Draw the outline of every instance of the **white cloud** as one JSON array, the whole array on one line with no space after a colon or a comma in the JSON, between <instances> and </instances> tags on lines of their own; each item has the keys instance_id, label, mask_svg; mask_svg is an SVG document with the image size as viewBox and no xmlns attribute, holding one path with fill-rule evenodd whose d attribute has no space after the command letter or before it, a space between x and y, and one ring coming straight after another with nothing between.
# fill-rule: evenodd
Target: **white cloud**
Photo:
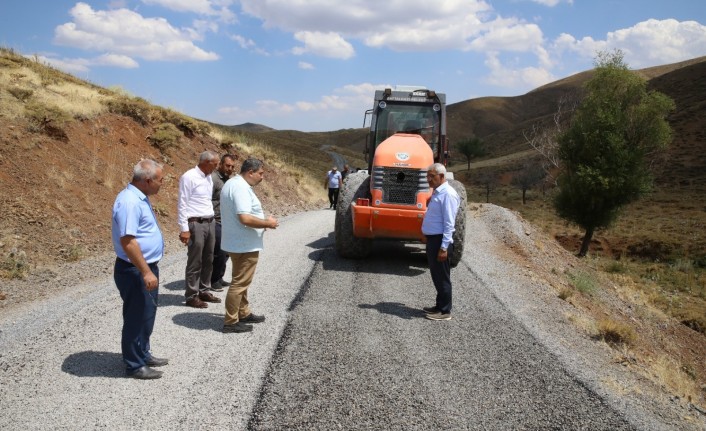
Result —
<instances>
[{"instance_id":1,"label":"white cloud","mask_svg":"<svg viewBox=\"0 0 706 431\"><path fill-rule=\"evenodd\" d=\"M291 103L286 103L273 100L264 100L256 102L256 109L244 109L236 106L219 108L218 112L227 124L238 124L259 119L255 122L266 123L271 119L284 119L300 113L319 112L323 114L330 114L334 112L348 112L352 115L359 115L369 108L372 102L371 97L375 90L392 86L388 84L379 84L364 83L355 85L346 85L336 89L330 94L321 96L319 100L309 101L298 101Z\"/></svg>"},{"instance_id":2,"label":"white cloud","mask_svg":"<svg viewBox=\"0 0 706 431\"><path fill-rule=\"evenodd\" d=\"M133 59L123 55L109 54L105 54L91 59L81 58L59 58L48 56L36 56L40 62L51 66L68 73L77 74L89 72L92 66L103 66L116 67L126 69L139 68L139 64ZM35 58L33 56L28 58Z\"/></svg>"},{"instance_id":3,"label":"white cloud","mask_svg":"<svg viewBox=\"0 0 706 431\"><path fill-rule=\"evenodd\" d=\"M112 54L104 54L90 61L92 65L103 66L110 66L128 69L133 68L138 68L139 64L133 59L129 57L124 55Z\"/></svg>"},{"instance_id":4,"label":"white cloud","mask_svg":"<svg viewBox=\"0 0 706 431\"><path fill-rule=\"evenodd\" d=\"M570 4L573 4L573 0L531 0L532 2L540 4L546 6L553 7L563 2Z\"/></svg>"},{"instance_id":5,"label":"white cloud","mask_svg":"<svg viewBox=\"0 0 706 431\"><path fill-rule=\"evenodd\" d=\"M474 39L468 44L469 49L480 52L495 51L531 52L543 44L543 34L540 28L536 24L530 23L525 23L512 19L499 19L488 24L485 32Z\"/></svg>"},{"instance_id":6,"label":"white cloud","mask_svg":"<svg viewBox=\"0 0 706 431\"><path fill-rule=\"evenodd\" d=\"M194 13L207 16L216 16L223 22L231 23L236 21L236 16L228 7L234 2L231 0L171 0L142 0L143 3L150 5L157 5L177 12Z\"/></svg>"},{"instance_id":7,"label":"white cloud","mask_svg":"<svg viewBox=\"0 0 706 431\"><path fill-rule=\"evenodd\" d=\"M296 34L304 32L323 34L336 34L347 40L360 40L372 47L384 47L399 51L447 49L463 49L467 44L469 39L481 31L481 15L493 9L482 0L438 0L431 2L427 0L389 0L382 2L375 0L348 0L342 3L332 0L240 0L243 12L262 20L266 28L276 28Z\"/></svg>"},{"instance_id":8,"label":"white cloud","mask_svg":"<svg viewBox=\"0 0 706 431\"><path fill-rule=\"evenodd\" d=\"M218 55L212 52L208 52L194 45L193 36L189 31L182 31L172 27L164 18L145 18L135 12L125 9L106 11L94 11L88 4L78 3L70 11L73 21L56 27L54 42L60 45L69 46L85 50L109 52L121 55L159 61L208 61L218 59Z\"/></svg>"},{"instance_id":9,"label":"white cloud","mask_svg":"<svg viewBox=\"0 0 706 431\"><path fill-rule=\"evenodd\" d=\"M625 60L631 68L641 68L681 61L701 56L706 55L706 26L694 21L686 21L680 22L673 19L661 20L650 19L639 23L632 27L608 33L605 40L595 40L590 37L585 37L579 40L568 34L563 34L555 40L554 45L558 51L570 50L586 57L594 58L597 51L620 49L625 53Z\"/></svg>"},{"instance_id":10,"label":"white cloud","mask_svg":"<svg viewBox=\"0 0 706 431\"><path fill-rule=\"evenodd\" d=\"M316 68L310 63L309 63L301 61L298 63L298 67L303 70L312 70Z\"/></svg>"},{"instance_id":11,"label":"white cloud","mask_svg":"<svg viewBox=\"0 0 706 431\"><path fill-rule=\"evenodd\" d=\"M556 80L548 69L539 67L518 67L510 68L502 64L496 52L489 52L487 56L485 64L491 72L483 79L485 83L506 89L514 89L523 90L529 88L536 88Z\"/></svg>"},{"instance_id":12,"label":"white cloud","mask_svg":"<svg viewBox=\"0 0 706 431\"><path fill-rule=\"evenodd\" d=\"M349 59L355 55L355 51L352 45L341 37L339 34L333 33L309 32L298 32L293 36L299 41L304 43L304 46L296 47L291 51L296 55L308 54L312 54L324 57L342 59Z\"/></svg>"}]
</instances>

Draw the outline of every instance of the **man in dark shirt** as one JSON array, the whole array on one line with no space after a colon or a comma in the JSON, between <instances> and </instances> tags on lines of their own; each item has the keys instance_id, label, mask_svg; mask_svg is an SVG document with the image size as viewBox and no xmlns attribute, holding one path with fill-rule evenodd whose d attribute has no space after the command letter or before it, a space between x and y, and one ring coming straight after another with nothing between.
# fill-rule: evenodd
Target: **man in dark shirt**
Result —
<instances>
[{"instance_id":1,"label":"man in dark shirt","mask_svg":"<svg viewBox=\"0 0 706 431\"><path fill-rule=\"evenodd\" d=\"M214 249L213 268L211 278L211 290L220 292L231 284L227 282L223 279L226 269L226 265L228 258L228 253L221 250L221 234L222 230L220 204L220 197L221 191L225 183L233 174L235 167L235 156L230 154L226 154L221 157L220 162L216 170L211 174L213 182L213 189L212 202L215 215L216 226L215 227L216 236Z\"/></svg>"}]
</instances>

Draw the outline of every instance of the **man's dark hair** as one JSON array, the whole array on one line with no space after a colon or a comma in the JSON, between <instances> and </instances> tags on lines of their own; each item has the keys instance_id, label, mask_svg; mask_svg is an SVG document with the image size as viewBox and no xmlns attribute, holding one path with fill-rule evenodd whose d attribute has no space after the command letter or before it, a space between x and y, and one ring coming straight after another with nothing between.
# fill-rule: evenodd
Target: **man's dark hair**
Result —
<instances>
[{"instance_id":1,"label":"man's dark hair","mask_svg":"<svg viewBox=\"0 0 706 431\"><path fill-rule=\"evenodd\" d=\"M243 174L249 171L257 172L263 165L263 163L261 160L254 158L247 158L243 163L241 167L240 173Z\"/></svg>"},{"instance_id":2,"label":"man's dark hair","mask_svg":"<svg viewBox=\"0 0 706 431\"><path fill-rule=\"evenodd\" d=\"M229 160L235 161L236 160L236 156L232 154L224 154L221 158L220 163L223 164L226 159L231 159Z\"/></svg>"}]
</instances>

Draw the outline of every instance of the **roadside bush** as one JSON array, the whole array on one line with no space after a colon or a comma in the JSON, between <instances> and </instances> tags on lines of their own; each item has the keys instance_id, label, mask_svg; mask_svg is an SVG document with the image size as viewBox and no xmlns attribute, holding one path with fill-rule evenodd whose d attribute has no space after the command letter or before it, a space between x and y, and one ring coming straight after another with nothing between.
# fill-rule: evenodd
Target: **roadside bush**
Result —
<instances>
[{"instance_id":1,"label":"roadside bush","mask_svg":"<svg viewBox=\"0 0 706 431\"><path fill-rule=\"evenodd\" d=\"M155 119L155 111L152 106L145 100L138 97L119 96L105 102L108 108L109 112L129 117L136 121L143 126L153 123Z\"/></svg>"},{"instance_id":2,"label":"roadside bush","mask_svg":"<svg viewBox=\"0 0 706 431\"><path fill-rule=\"evenodd\" d=\"M42 104L35 102L29 102L25 107L25 114L30 123L29 131L34 132L39 132L61 141L68 142L68 137L62 127L71 120L71 116L61 109L55 106Z\"/></svg>"},{"instance_id":3,"label":"roadside bush","mask_svg":"<svg viewBox=\"0 0 706 431\"><path fill-rule=\"evenodd\" d=\"M596 289L596 284L592 277L588 273L580 272L575 274L568 274L569 279L575 288L580 292L584 294L591 295Z\"/></svg>"},{"instance_id":4,"label":"roadside bush","mask_svg":"<svg viewBox=\"0 0 706 431\"><path fill-rule=\"evenodd\" d=\"M16 87L10 87L9 89L8 87L8 92L17 99L21 101L21 102L25 102L34 94L33 90L24 88Z\"/></svg>"},{"instance_id":5,"label":"roadside bush","mask_svg":"<svg viewBox=\"0 0 706 431\"><path fill-rule=\"evenodd\" d=\"M625 344L629 345L635 342L636 338L636 334L634 329L628 325L611 319L604 319L597 322L598 337L610 344Z\"/></svg>"},{"instance_id":6,"label":"roadside bush","mask_svg":"<svg viewBox=\"0 0 706 431\"><path fill-rule=\"evenodd\" d=\"M170 109L162 109L161 111L162 121L174 124L178 129L182 131L184 135L190 138L194 137L196 135L208 135L210 131L210 126L206 123L192 118Z\"/></svg>"},{"instance_id":7,"label":"roadside bush","mask_svg":"<svg viewBox=\"0 0 706 431\"><path fill-rule=\"evenodd\" d=\"M24 278L28 275L30 268L25 252L12 249L0 263L0 277L12 279L15 278Z\"/></svg>"},{"instance_id":8,"label":"roadside bush","mask_svg":"<svg viewBox=\"0 0 706 431\"><path fill-rule=\"evenodd\" d=\"M180 145L180 139L183 134L173 123L163 123L155 127L154 133L147 138L151 143L153 145L159 149L161 153L165 154L172 148L178 148Z\"/></svg>"}]
</instances>

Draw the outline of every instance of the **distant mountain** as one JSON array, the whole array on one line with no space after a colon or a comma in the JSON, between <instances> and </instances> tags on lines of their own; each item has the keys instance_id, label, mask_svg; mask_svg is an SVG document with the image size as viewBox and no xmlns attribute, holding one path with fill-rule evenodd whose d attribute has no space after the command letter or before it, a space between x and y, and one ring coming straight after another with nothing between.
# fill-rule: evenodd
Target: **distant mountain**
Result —
<instances>
[{"instance_id":1,"label":"distant mountain","mask_svg":"<svg viewBox=\"0 0 706 431\"><path fill-rule=\"evenodd\" d=\"M545 85L520 96L510 97L487 97L472 99L447 106L447 129L452 145L462 139L475 136L481 138L486 144L489 157L499 157L531 149L522 135L535 124L550 121L557 110L559 100L563 97L577 97L586 81L592 76L592 71L585 71ZM648 80L649 88L664 93L675 101L676 109L668 118L673 130L673 142L669 149L660 181L673 182L706 183L706 133L704 128L706 124L706 56L687 61L643 69L635 71Z\"/></svg>"},{"instance_id":2,"label":"distant mountain","mask_svg":"<svg viewBox=\"0 0 706 431\"><path fill-rule=\"evenodd\" d=\"M240 131L258 133L266 132L275 131L275 129L259 124L248 122L239 125L227 126L225 127L232 129L236 131Z\"/></svg>"}]
</instances>

